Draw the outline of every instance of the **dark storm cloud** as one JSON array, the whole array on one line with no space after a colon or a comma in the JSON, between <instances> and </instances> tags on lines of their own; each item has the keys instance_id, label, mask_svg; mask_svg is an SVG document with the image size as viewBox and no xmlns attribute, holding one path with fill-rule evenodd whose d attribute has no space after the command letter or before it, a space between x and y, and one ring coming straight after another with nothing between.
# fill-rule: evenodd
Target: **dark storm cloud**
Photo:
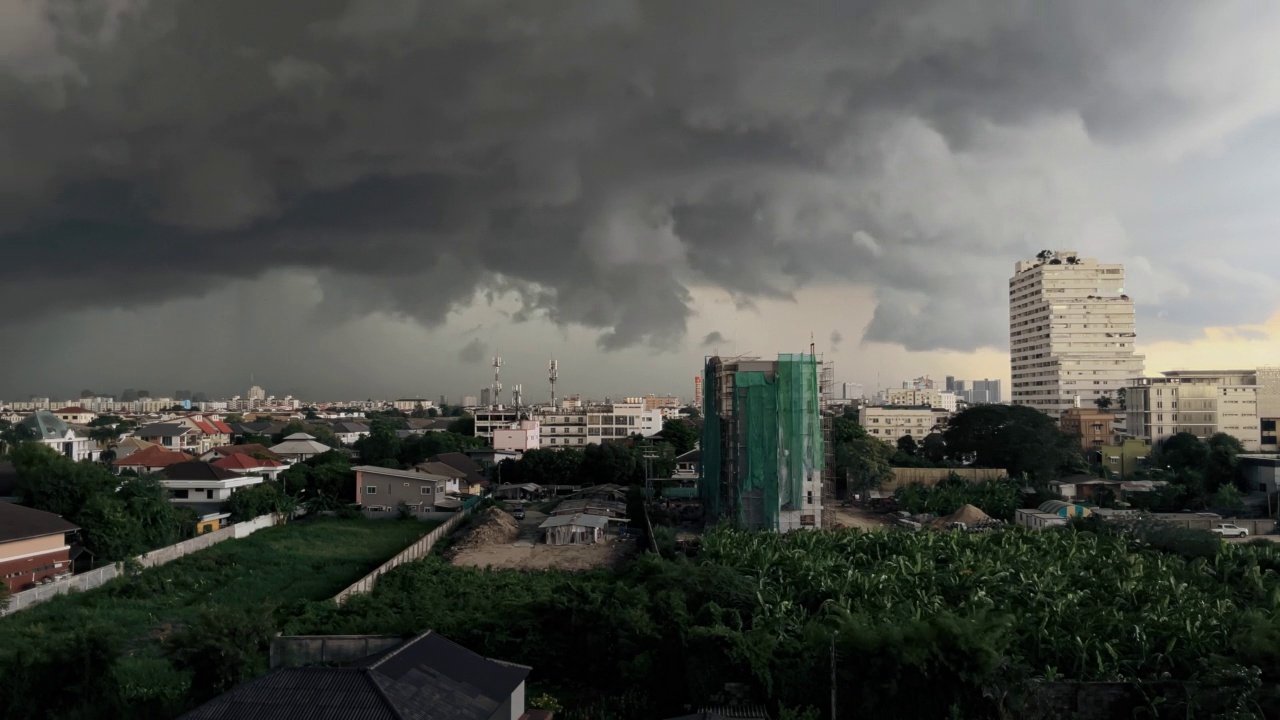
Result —
<instances>
[{"instance_id":1,"label":"dark storm cloud","mask_svg":"<svg viewBox=\"0 0 1280 720\"><path fill-rule=\"evenodd\" d=\"M728 343L729 342L720 331L712 331L704 336L701 344L703 348L712 348L719 345Z\"/></svg>"},{"instance_id":2,"label":"dark storm cloud","mask_svg":"<svg viewBox=\"0 0 1280 720\"><path fill-rule=\"evenodd\" d=\"M486 346L482 341L477 338L467 343L457 354L458 362L469 365L479 363L484 359L486 352Z\"/></svg>"},{"instance_id":3,"label":"dark storm cloud","mask_svg":"<svg viewBox=\"0 0 1280 720\"><path fill-rule=\"evenodd\" d=\"M722 287L744 308L756 297L788 297L805 283L856 282L874 286L880 304L866 337L916 348L972 348L1001 341L1001 281L1013 259L1042 245L1043 230L1097 212L1054 175L1014 162L1030 152L1086 187L1097 171L1076 166L1080 142L1119 147L1158 140L1168 152L1183 139L1246 122L1249 86L1233 96L1235 65L1197 65L1198 53L1223 51L1199 30L1228 28L1226 3L990 0L889 0L837 2L581 0L434 2L423 0L279 0L265 13L261 1L35 0L7 6L0 30L0 302L9 307L56 281L60 289L23 308L35 316L100 305L134 307L199 292L280 266L313 269L335 278L325 293L326 309L345 315L387 311L433 325L482 289L516 293L526 316L598 328L601 348L678 344L692 311L691 287ZM1239 19L1265 29L1275 14L1259 4Z\"/></svg>"}]
</instances>

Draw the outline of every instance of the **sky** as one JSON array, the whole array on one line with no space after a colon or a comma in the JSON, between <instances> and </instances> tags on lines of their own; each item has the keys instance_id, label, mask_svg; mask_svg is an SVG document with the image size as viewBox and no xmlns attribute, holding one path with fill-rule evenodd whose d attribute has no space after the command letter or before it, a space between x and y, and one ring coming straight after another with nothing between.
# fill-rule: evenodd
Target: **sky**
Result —
<instances>
[{"instance_id":1,"label":"sky","mask_svg":"<svg viewBox=\"0 0 1280 720\"><path fill-rule=\"evenodd\" d=\"M1045 249L1069 249L1125 266L1147 369L1272 364L1280 357L1279 227L1280 216L1280 4L1262 0L878 0L776 3L771 0L468 0L276 0L267 14L258 0L0 0L0 372L0 398L183 389L243 396L252 380L274 394L316 399L477 394L492 378L489 358L503 356L503 385L522 384L527 402L547 398L546 362L560 361L559 391L596 397L659 393L689 396L705 355L820 351L842 380L883 388L919 375L1008 379L1007 280L1015 263Z\"/></svg>"}]
</instances>

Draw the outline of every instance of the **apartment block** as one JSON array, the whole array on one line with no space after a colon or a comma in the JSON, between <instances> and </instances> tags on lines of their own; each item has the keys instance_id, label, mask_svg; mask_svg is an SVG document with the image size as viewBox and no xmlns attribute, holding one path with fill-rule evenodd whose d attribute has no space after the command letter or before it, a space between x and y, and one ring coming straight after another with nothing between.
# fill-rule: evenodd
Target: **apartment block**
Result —
<instances>
[{"instance_id":1,"label":"apartment block","mask_svg":"<svg viewBox=\"0 0 1280 720\"><path fill-rule=\"evenodd\" d=\"M1180 432L1190 433L1204 440L1219 432L1228 434L1239 440L1246 451L1257 452L1262 445L1258 412L1258 396L1257 373L1253 370L1220 370L1186 371L1165 371L1160 378L1141 378L1132 382L1125 395L1127 431L1129 435L1154 445Z\"/></svg>"},{"instance_id":2,"label":"apartment block","mask_svg":"<svg viewBox=\"0 0 1280 720\"><path fill-rule=\"evenodd\" d=\"M886 405L884 406L864 406L859 411L859 423L870 435L894 446L902 436L912 436L917 442L921 441L937 427L936 411L927 405L919 406L904 406Z\"/></svg>"},{"instance_id":3,"label":"apartment block","mask_svg":"<svg viewBox=\"0 0 1280 720\"><path fill-rule=\"evenodd\" d=\"M1116 414L1111 411L1105 411L1094 408L1071 408L1064 412L1059 422L1063 432L1078 438L1082 450L1087 451L1100 452L1104 446L1116 444L1114 427Z\"/></svg>"},{"instance_id":4,"label":"apartment block","mask_svg":"<svg viewBox=\"0 0 1280 720\"><path fill-rule=\"evenodd\" d=\"M1096 259L1079 257L1075 251L1064 250L1055 252L1045 251L1034 260L1018 261L1009 285L1012 404L1030 406L1056 417L1072 407L1093 405L1097 398L1111 395L1143 374L1143 357L1135 352L1136 337L1133 300L1125 293L1125 278L1123 265L1099 263Z\"/></svg>"}]
</instances>

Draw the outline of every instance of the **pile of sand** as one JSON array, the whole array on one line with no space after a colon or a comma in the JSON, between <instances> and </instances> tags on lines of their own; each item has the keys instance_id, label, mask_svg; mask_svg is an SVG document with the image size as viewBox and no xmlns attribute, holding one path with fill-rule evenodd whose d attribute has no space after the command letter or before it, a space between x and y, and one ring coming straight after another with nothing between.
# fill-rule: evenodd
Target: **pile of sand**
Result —
<instances>
[{"instance_id":1,"label":"pile of sand","mask_svg":"<svg viewBox=\"0 0 1280 720\"><path fill-rule=\"evenodd\" d=\"M947 523L957 522L963 523L967 526L972 526L982 522L991 521L990 517L980 509L970 504L966 504L952 514L938 519L934 524L945 528Z\"/></svg>"},{"instance_id":2,"label":"pile of sand","mask_svg":"<svg viewBox=\"0 0 1280 720\"><path fill-rule=\"evenodd\" d=\"M491 507L478 514L472 522L459 536L458 540L451 546L450 550L462 550L509 543L514 541L519 533L519 524L512 516L496 507Z\"/></svg>"}]
</instances>

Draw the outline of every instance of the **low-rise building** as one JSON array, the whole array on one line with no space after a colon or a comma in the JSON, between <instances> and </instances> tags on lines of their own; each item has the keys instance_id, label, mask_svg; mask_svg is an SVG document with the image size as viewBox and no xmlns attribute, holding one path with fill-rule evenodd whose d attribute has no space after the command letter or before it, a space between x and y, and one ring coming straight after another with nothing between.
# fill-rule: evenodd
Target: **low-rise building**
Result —
<instances>
[{"instance_id":1,"label":"low-rise building","mask_svg":"<svg viewBox=\"0 0 1280 720\"><path fill-rule=\"evenodd\" d=\"M314 436L299 432L285 437L281 443L270 448L271 452L290 462L300 462L333 449L328 446L318 442Z\"/></svg>"},{"instance_id":2,"label":"low-rise building","mask_svg":"<svg viewBox=\"0 0 1280 720\"><path fill-rule=\"evenodd\" d=\"M262 483L264 478L260 476L244 475L221 468L205 462L192 461L170 465L161 471L163 478L160 483L169 491L171 501L177 504L220 503L230 499L232 494L246 487Z\"/></svg>"},{"instance_id":3,"label":"low-rise building","mask_svg":"<svg viewBox=\"0 0 1280 720\"><path fill-rule=\"evenodd\" d=\"M139 474L150 472L159 472L175 464L196 461L195 457L184 452L173 450L168 450L156 445L150 445L145 448L113 461L113 467L117 472L131 470Z\"/></svg>"},{"instance_id":4,"label":"low-rise building","mask_svg":"<svg viewBox=\"0 0 1280 720\"><path fill-rule=\"evenodd\" d=\"M1110 472L1122 478L1137 470L1144 468L1145 462L1151 451L1151 446L1141 439L1127 438L1122 443L1105 445L1100 449L1102 466Z\"/></svg>"},{"instance_id":5,"label":"low-rise building","mask_svg":"<svg viewBox=\"0 0 1280 720\"><path fill-rule=\"evenodd\" d=\"M558 515L547 518L538 528L545 543L549 545L589 545L600 541L609 522L609 518L603 515L585 514L576 514L572 515Z\"/></svg>"},{"instance_id":6,"label":"low-rise building","mask_svg":"<svg viewBox=\"0 0 1280 720\"><path fill-rule=\"evenodd\" d=\"M462 503L458 498L449 496L459 494L459 482L456 478L415 471L397 470L366 465L351 468L356 472L356 501L369 514L392 512L404 507L417 514L455 511Z\"/></svg>"},{"instance_id":7,"label":"low-rise building","mask_svg":"<svg viewBox=\"0 0 1280 720\"><path fill-rule=\"evenodd\" d=\"M1092 408L1070 408L1063 413L1060 419L1060 426L1062 431L1077 438L1081 449L1088 452L1100 452L1104 445L1114 444L1116 440L1113 428L1116 413Z\"/></svg>"},{"instance_id":8,"label":"low-rise building","mask_svg":"<svg viewBox=\"0 0 1280 720\"><path fill-rule=\"evenodd\" d=\"M0 580L10 592L17 592L56 577L71 574L71 540L80 528L55 514L10 503L0 502Z\"/></svg>"},{"instance_id":9,"label":"low-rise building","mask_svg":"<svg viewBox=\"0 0 1280 720\"><path fill-rule=\"evenodd\" d=\"M535 420L521 420L509 427L496 429L493 432L492 445L496 450L506 450L522 453L541 448L541 443L539 422Z\"/></svg>"},{"instance_id":10,"label":"low-rise building","mask_svg":"<svg viewBox=\"0 0 1280 720\"><path fill-rule=\"evenodd\" d=\"M336 438L345 445L351 445L361 438L366 437L370 434L370 426L360 423L347 421L333 422L331 428Z\"/></svg>"},{"instance_id":11,"label":"low-rise building","mask_svg":"<svg viewBox=\"0 0 1280 720\"><path fill-rule=\"evenodd\" d=\"M56 410L53 414L63 421L69 424L87 425L95 419L97 414L87 409L77 406L70 406Z\"/></svg>"},{"instance_id":12,"label":"low-rise building","mask_svg":"<svg viewBox=\"0 0 1280 720\"><path fill-rule=\"evenodd\" d=\"M260 476L274 481L288 467L285 463L275 460L255 457L243 454L235 454L212 461L211 465L240 475L247 475Z\"/></svg>"},{"instance_id":13,"label":"low-rise building","mask_svg":"<svg viewBox=\"0 0 1280 720\"><path fill-rule=\"evenodd\" d=\"M927 406L900 406L884 405L882 406L864 406L859 411L859 424L872 436L894 446L902 436L911 436L917 443L921 441L937 427L938 421L932 408Z\"/></svg>"}]
</instances>

